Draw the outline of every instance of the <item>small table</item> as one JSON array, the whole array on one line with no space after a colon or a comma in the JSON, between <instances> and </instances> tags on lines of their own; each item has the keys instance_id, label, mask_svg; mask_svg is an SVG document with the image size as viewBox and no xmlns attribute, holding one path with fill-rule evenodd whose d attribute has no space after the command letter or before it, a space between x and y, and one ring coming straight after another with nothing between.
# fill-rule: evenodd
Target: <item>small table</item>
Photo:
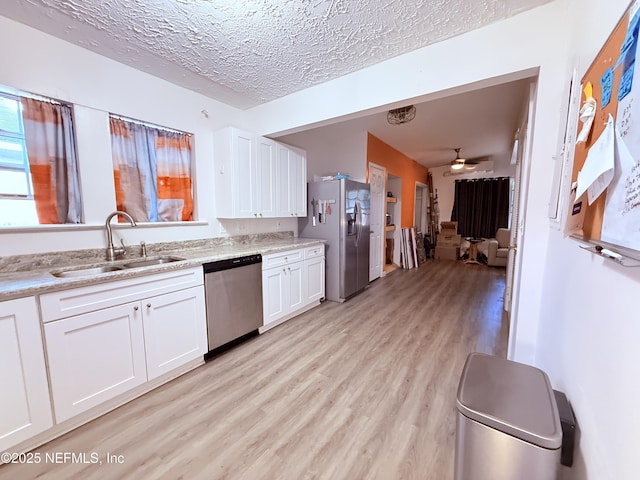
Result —
<instances>
[{"instance_id":1,"label":"small table","mask_svg":"<svg viewBox=\"0 0 640 480\"><path fill-rule=\"evenodd\" d=\"M468 254L468 259L463 263L468 264L480 264L477 259L478 249L477 247L480 242L482 242L482 239L470 238L465 239L470 242L470 246Z\"/></svg>"}]
</instances>

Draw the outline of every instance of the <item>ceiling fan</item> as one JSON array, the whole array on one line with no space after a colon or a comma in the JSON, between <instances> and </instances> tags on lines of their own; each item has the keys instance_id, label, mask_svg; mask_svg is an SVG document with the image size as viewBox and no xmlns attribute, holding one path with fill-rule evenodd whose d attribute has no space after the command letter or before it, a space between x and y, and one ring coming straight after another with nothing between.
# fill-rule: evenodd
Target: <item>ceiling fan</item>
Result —
<instances>
[{"instance_id":1,"label":"ceiling fan","mask_svg":"<svg viewBox=\"0 0 640 480\"><path fill-rule=\"evenodd\" d=\"M471 170L475 169L479 162L474 159L466 159L460 157L460 152L461 148L453 148L456 153L456 159L452 160L450 166L451 170L458 171L463 169L467 170Z\"/></svg>"}]
</instances>

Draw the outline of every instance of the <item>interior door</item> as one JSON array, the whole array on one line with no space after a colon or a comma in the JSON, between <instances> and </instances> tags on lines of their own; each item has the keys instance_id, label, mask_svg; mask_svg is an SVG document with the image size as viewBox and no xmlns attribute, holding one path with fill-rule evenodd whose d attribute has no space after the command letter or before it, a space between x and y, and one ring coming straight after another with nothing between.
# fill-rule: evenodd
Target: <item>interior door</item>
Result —
<instances>
[{"instance_id":1,"label":"interior door","mask_svg":"<svg viewBox=\"0 0 640 480\"><path fill-rule=\"evenodd\" d=\"M369 281L372 281L382 276L384 249L384 213L384 206L385 196L384 192L386 173L386 169L375 164L369 163L370 203L370 240Z\"/></svg>"}]
</instances>

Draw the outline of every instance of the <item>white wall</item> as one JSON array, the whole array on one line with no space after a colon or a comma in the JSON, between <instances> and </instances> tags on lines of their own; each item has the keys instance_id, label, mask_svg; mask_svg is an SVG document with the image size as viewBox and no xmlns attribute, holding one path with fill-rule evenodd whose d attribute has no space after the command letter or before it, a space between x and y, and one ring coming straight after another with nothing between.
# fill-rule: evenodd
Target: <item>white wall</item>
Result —
<instances>
[{"instance_id":1,"label":"white wall","mask_svg":"<svg viewBox=\"0 0 640 480\"><path fill-rule=\"evenodd\" d=\"M546 258L547 270L542 280L544 287L535 362L549 374L554 386L566 392L575 410L580 432L580 447L575 468L565 470L565 479L607 479L624 480L638 478L638 446L637 433L640 428L638 401L640 397L640 377L638 373L640 362L640 327L637 298L640 287L640 269L624 268L581 250L575 240L563 238L559 231L552 228L549 232L549 252ZM574 21L589 35L576 33L573 39L573 49L578 67L578 79L582 76L628 5L628 0L614 0L606 2L593 0L571 0Z\"/></svg>"},{"instance_id":2,"label":"white wall","mask_svg":"<svg viewBox=\"0 0 640 480\"><path fill-rule=\"evenodd\" d=\"M5 231L0 236L0 252L2 256L50 251L105 247L104 222L108 214L115 209L108 118L110 112L193 133L195 141L195 203L197 223L189 224L140 226L136 228L116 228L127 244L136 244L143 239L148 242L195 239L231 234L298 229L295 220L288 219L253 222L237 222L224 227L215 219L212 131L230 124L242 126L243 112L53 37L0 16L0 43L12 47L0 49L0 85L52 97L75 104L78 153L87 226L78 227L63 226Z\"/></svg>"}]
</instances>

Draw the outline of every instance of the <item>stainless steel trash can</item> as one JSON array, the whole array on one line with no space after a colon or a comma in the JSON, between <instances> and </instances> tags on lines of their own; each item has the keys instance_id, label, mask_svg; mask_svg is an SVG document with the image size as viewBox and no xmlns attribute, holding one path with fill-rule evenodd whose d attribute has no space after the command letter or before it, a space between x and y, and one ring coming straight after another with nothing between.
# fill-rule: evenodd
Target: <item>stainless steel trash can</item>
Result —
<instances>
[{"instance_id":1,"label":"stainless steel trash can","mask_svg":"<svg viewBox=\"0 0 640 480\"><path fill-rule=\"evenodd\" d=\"M559 471L562 433L555 397L547 375L537 368L497 357L473 352L467 359L458 387L455 462L454 480L556 480Z\"/></svg>"}]
</instances>

